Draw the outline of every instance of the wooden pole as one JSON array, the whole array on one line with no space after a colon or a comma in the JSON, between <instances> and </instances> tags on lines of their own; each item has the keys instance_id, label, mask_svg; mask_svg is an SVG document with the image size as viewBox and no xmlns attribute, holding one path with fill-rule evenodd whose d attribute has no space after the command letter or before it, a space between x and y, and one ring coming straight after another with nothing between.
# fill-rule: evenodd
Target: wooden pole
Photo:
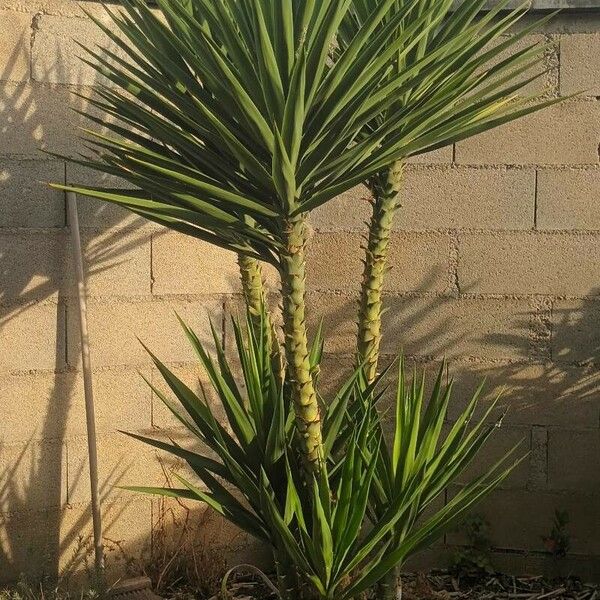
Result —
<instances>
[{"instance_id":1,"label":"wooden pole","mask_svg":"<svg viewBox=\"0 0 600 600\"><path fill-rule=\"evenodd\" d=\"M77 207L77 198L75 193L67 192L68 223L70 228L73 260L78 296L78 308L81 343L81 350L84 386L89 464L91 495L91 506L94 540L95 567L98 577L102 575L104 563L102 540L102 531L98 477L98 466L94 402L93 397L92 374L87 317L87 305L82 252Z\"/></svg>"}]
</instances>

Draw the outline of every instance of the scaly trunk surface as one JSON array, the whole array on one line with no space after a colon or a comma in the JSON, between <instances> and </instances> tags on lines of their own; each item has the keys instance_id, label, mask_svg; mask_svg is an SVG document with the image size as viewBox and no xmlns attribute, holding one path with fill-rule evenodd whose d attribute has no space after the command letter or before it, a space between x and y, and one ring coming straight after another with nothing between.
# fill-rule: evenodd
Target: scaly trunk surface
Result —
<instances>
[{"instance_id":1,"label":"scaly trunk surface","mask_svg":"<svg viewBox=\"0 0 600 600\"><path fill-rule=\"evenodd\" d=\"M403 164L399 161L384 174L380 176L374 186L374 202L372 218L370 223L359 309L359 321L357 347L359 361L364 362L364 370L368 381L372 382L376 377L382 336L381 327L382 303L382 293L392 226L394 215L399 206L399 194L403 173Z\"/></svg>"},{"instance_id":2,"label":"scaly trunk surface","mask_svg":"<svg viewBox=\"0 0 600 600\"><path fill-rule=\"evenodd\" d=\"M261 315L263 306L266 306L266 298L264 290L262 275L262 270L259 261L253 258L239 254L238 257L238 262L245 301L256 324L260 325Z\"/></svg>"},{"instance_id":3,"label":"scaly trunk surface","mask_svg":"<svg viewBox=\"0 0 600 600\"><path fill-rule=\"evenodd\" d=\"M310 364L305 312L305 254L306 232L305 216L301 215L291 219L285 226L285 248L282 252L281 276L282 286L285 345L288 369L288 375L291 386L298 430L301 437L301 451L308 471L319 472L322 459L322 439L320 411Z\"/></svg>"},{"instance_id":4,"label":"scaly trunk surface","mask_svg":"<svg viewBox=\"0 0 600 600\"><path fill-rule=\"evenodd\" d=\"M377 600L402 600L402 586L399 568L395 568L390 571L378 585L377 596Z\"/></svg>"},{"instance_id":5,"label":"scaly trunk surface","mask_svg":"<svg viewBox=\"0 0 600 600\"><path fill-rule=\"evenodd\" d=\"M387 259L394 216L399 207L399 194L403 178L403 162L397 162L386 173L381 175L373 186L374 200L372 219L370 224L359 310L359 320L357 348L359 361L364 361L364 370L367 381L372 384L377 375L378 365L382 335L381 322L383 304L382 299L384 280L387 269ZM399 569L395 568L387 574L377 587L377 600L401 600L402 590Z\"/></svg>"},{"instance_id":6,"label":"scaly trunk surface","mask_svg":"<svg viewBox=\"0 0 600 600\"><path fill-rule=\"evenodd\" d=\"M257 259L238 254L238 262L243 292L246 304L249 310L256 335L261 336L261 315L264 307L264 312L266 320L267 329L270 333L268 341L272 363L277 370L281 375L282 381L284 376L284 363L277 337L277 333L268 307L261 265Z\"/></svg>"}]
</instances>

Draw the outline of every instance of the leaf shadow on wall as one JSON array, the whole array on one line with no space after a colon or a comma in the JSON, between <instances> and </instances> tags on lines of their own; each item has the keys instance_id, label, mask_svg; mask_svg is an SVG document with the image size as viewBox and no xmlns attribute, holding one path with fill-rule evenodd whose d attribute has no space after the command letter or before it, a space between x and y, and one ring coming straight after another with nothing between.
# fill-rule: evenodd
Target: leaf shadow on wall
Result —
<instances>
[{"instance_id":1,"label":"leaf shadow on wall","mask_svg":"<svg viewBox=\"0 0 600 600\"><path fill-rule=\"evenodd\" d=\"M28 36L14 51L0 77L0 211L0 344L4 353L0 361L0 537L0 582L16 579L20 573L42 575L53 581L59 576L60 557L90 521L89 508L82 507L73 524L64 524L65 508L70 505L68 485L79 475L67 472L67 439L75 431L84 434L83 422L74 424L70 414L75 403L84 403L80 382L79 358L72 349L67 357L67 337L78 337L76 295L64 195L47 189L48 182L119 186L126 184L76 167L41 152L46 150L74 156L82 149L77 143L76 125L84 122L72 109L85 109L85 102L72 92L90 93L90 79L72 81L72 75L62 69L70 57L61 56L61 43L55 42L56 61L43 73L33 62L35 81L13 82L15 68L31 41ZM90 296L151 293L150 260L150 236L156 233L140 220L89 199L80 198L78 202ZM102 484L106 497L121 475L114 470ZM108 520L107 533L117 519L118 509ZM136 278L142 261L147 261L133 288L129 282ZM38 28L35 15L29 33L34 37Z\"/></svg>"},{"instance_id":2,"label":"leaf shadow on wall","mask_svg":"<svg viewBox=\"0 0 600 600\"><path fill-rule=\"evenodd\" d=\"M479 472L524 437L523 451L536 450L505 484L507 488L526 490L534 505L537 493L544 495L533 513L525 506L517 516L507 504L508 514L518 519L531 521L528 532L537 527L540 535L532 534L527 538L510 529L510 519L490 519L503 525L504 532L493 540L501 549L545 551L542 536L552 521L556 503L568 502L573 522L573 553L586 556L599 534L597 511L582 506L597 506L600 480L593 455L600 422L600 288L591 289L588 297L575 300L532 298L497 298L476 296L471 289L461 289L461 294L434 294L431 290L432 272L413 292L401 295L386 294L381 365L386 365L404 350L408 366L426 367L431 381L443 359L448 358L447 380L454 379L455 386L448 417L450 422L455 422L482 380L487 379L478 413L480 417L503 388L504 392L489 421L494 422L506 411L499 434L476 462L473 473ZM354 365L357 305L355 297L317 293L312 297L313 312L309 319L313 332L319 319L323 319L326 336L324 364L320 378L320 389L329 399L351 373ZM570 440L568 446L561 450L563 459L554 461L551 454L540 468L540 451L532 433L537 427L548 434L547 444L552 442L552 436ZM393 368L388 378L391 388L384 401L389 409L396 372ZM548 479L553 468L560 470L561 483ZM578 468L565 470L570 460L578 460Z\"/></svg>"}]
</instances>

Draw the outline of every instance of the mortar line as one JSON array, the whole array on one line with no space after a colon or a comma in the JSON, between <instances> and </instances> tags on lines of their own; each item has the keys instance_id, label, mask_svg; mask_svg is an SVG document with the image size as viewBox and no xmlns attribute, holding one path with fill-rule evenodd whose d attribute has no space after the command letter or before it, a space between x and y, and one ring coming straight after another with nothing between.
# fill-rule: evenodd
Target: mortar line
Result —
<instances>
[{"instance_id":1,"label":"mortar line","mask_svg":"<svg viewBox=\"0 0 600 600\"><path fill-rule=\"evenodd\" d=\"M534 178L534 210L533 229L536 230L538 229L538 200L539 172L536 167Z\"/></svg>"},{"instance_id":2,"label":"mortar line","mask_svg":"<svg viewBox=\"0 0 600 600\"><path fill-rule=\"evenodd\" d=\"M64 227L68 229L67 204L67 196L66 191L63 195L63 204L64 218L63 216L64 223ZM67 183L67 165L66 161L63 161L63 184L66 185Z\"/></svg>"},{"instance_id":3,"label":"mortar line","mask_svg":"<svg viewBox=\"0 0 600 600\"><path fill-rule=\"evenodd\" d=\"M69 367L68 360L68 343L69 345L68 336L68 312L69 314L67 302L66 301L63 307L64 313L64 340L65 338L64 347L64 358L65 366Z\"/></svg>"},{"instance_id":4,"label":"mortar line","mask_svg":"<svg viewBox=\"0 0 600 600\"><path fill-rule=\"evenodd\" d=\"M154 233L151 233L150 238L150 249L149 251L150 255L149 260L150 258L150 264L149 268L150 274L150 295L152 296L154 293L154 270L153 266L154 240Z\"/></svg>"},{"instance_id":5,"label":"mortar line","mask_svg":"<svg viewBox=\"0 0 600 600\"><path fill-rule=\"evenodd\" d=\"M557 78L556 76L557 84L557 88L556 92L559 97L561 94L562 62L562 44L563 34L559 34L556 47L557 59Z\"/></svg>"},{"instance_id":6,"label":"mortar line","mask_svg":"<svg viewBox=\"0 0 600 600\"><path fill-rule=\"evenodd\" d=\"M548 297L549 305L549 326L549 338L548 349L549 359L551 363L554 363L553 349L554 333L554 309L556 301L556 298Z\"/></svg>"},{"instance_id":7,"label":"mortar line","mask_svg":"<svg viewBox=\"0 0 600 600\"><path fill-rule=\"evenodd\" d=\"M223 298L221 305L222 314L221 315L221 342L224 349L226 349L226 345L227 341L226 339L227 323L227 316L226 312L227 306L227 299Z\"/></svg>"},{"instance_id":8,"label":"mortar line","mask_svg":"<svg viewBox=\"0 0 600 600\"><path fill-rule=\"evenodd\" d=\"M69 450L68 439L65 439L64 442L65 462L64 466L65 472L65 487L66 485L65 494L65 500L68 507L69 504L70 497L69 488L69 467L68 469L69 461Z\"/></svg>"}]
</instances>

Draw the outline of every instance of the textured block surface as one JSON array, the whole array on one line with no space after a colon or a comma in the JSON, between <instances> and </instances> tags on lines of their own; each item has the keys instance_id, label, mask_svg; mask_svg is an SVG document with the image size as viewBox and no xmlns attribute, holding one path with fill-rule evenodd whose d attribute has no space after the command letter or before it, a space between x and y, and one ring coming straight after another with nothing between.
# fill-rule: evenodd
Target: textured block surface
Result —
<instances>
[{"instance_id":1,"label":"textured block surface","mask_svg":"<svg viewBox=\"0 0 600 600\"><path fill-rule=\"evenodd\" d=\"M460 237L458 276L461 290L469 293L519 295L543 294L562 296L579 296L598 295L597 284L600 280L600 263L598 259L598 238L594 235L523 234L481 234L465 235Z\"/></svg>"},{"instance_id":2,"label":"textured block surface","mask_svg":"<svg viewBox=\"0 0 600 600\"><path fill-rule=\"evenodd\" d=\"M456 420L484 376L488 381L477 417L506 389L489 423L508 410L486 449L460 480L472 477L522 438L528 457L494 495L476 510L490 521L494 564L499 570L556 575L558 569L586 579L600 574L600 492L597 466L600 450L600 154L600 16L593 12L564 12L513 46L519 50L538 42L550 44L538 68L547 71L523 91L549 98L584 91L578 97L502 127L407 160L399 210L394 220L386 280L381 369L404 351L408 369L426 367L431 380L447 356L446 376L456 378L447 424ZM41 149L74 156L83 150L80 126L96 128L70 109L85 109L92 85L101 79L78 60L77 40L92 45L107 41L74 0L0 0L0 582L80 566L91 537L84 400L77 308L63 195L46 186L49 181L120 189L132 186L125 181L47 156ZM158 396L168 391L138 337L194 391L203 386L219 420L225 418L176 319L177 312L212 350L209 315L235 369L239 370L227 312L243 312L235 255L164 229L112 205L80 196L77 204L85 254L93 377L107 536L133 557L176 529L155 531L165 510L184 511L184 507L114 490L114 483L161 484L180 466L116 432L121 429L146 435L170 436L197 449ZM355 364L357 304L372 197L365 186L357 186L309 215L307 320L310 340L321 318L327 335L318 391L328 401L349 377ZM208 519L194 504L191 514L209 545L231 557L232 563L262 561L260 549L221 521ZM543 553L556 509L568 510L571 556L558 562ZM452 531L413 565L424 569L447 566L464 536ZM276 325L281 324L279 278L274 268L263 269ZM383 411L392 408L394 375L380 403ZM108 18L101 4L86 1L85 8L104 21ZM545 0L536 7L570 3L565 0ZM119 576L118 561L110 561L109 572ZM158 388L153 393L138 370ZM392 419L384 421L384 433L390 434ZM492 63L509 57L496 51Z\"/></svg>"},{"instance_id":3,"label":"textured block surface","mask_svg":"<svg viewBox=\"0 0 600 600\"><path fill-rule=\"evenodd\" d=\"M600 229L600 169L596 168L585 169L540 170L538 174L537 191L537 228L544 230L569 230L596 231Z\"/></svg>"},{"instance_id":4,"label":"textured block surface","mask_svg":"<svg viewBox=\"0 0 600 600\"><path fill-rule=\"evenodd\" d=\"M588 34L581 34L565 35L561 37L561 64L560 77L562 94L583 93L590 96L600 96L600 33L590 33Z\"/></svg>"},{"instance_id":5,"label":"textured block surface","mask_svg":"<svg viewBox=\"0 0 600 600\"><path fill-rule=\"evenodd\" d=\"M95 366L138 365L148 365L152 361L139 340L146 344L163 362L185 362L194 360L194 354L177 319L177 314L190 326L196 330L201 340L207 343L208 348L212 347L209 326L209 317L219 324L222 317L222 305L210 297L203 301L188 302L184 301L99 302L91 302L88 308L88 319L90 335L90 346ZM73 315L74 306L69 306L68 335L68 359L71 366L79 365L79 333L76 320Z\"/></svg>"},{"instance_id":6,"label":"textured block surface","mask_svg":"<svg viewBox=\"0 0 600 600\"><path fill-rule=\"evenodd\" d=\"M65 167L63 161L34 161L0 160L0 227L15 227L54 228L63 227L65 223L65 209L64 194L49 187L48 183L63 183Z\"/></svg>"},{"instance_id":7,"label":"textured block surface","mask_svg":"<svg viewBox=\"0 0 600 600\"><path fill-rule=\"evenodd\" d=\"M597 164L598 160L597 148L600 136L600 106L598 102L570 101L544 110L457 144L456 159L460 164Z\"/></svg>"},{"instance_id":8,"label":"textured block surface","mask_svg":"<svg viewBox=\"0 0 600 600\"><path fill-rule=\"evenodd\" d=\"M386 288L391 291L419 291L423 292L442 291L448 286L448 266L450 251L450 241L447 235L440 234L392 234L388 258L390 268L386 282ZM309 249L307 269L307 285L310 290L358 291L362 280L364 252L364 239L360 234L336 233L319 233L312 239Z\"/></svg>"},{"instance_id":9,"label":"textured block surface","mask_svg":"<svg viewBox=\"0 0 600 600\"><path fill-rule=\"evenodd\" d=\"M158 294L197 294L234 293L240 291L239 272L235 253L181 234L171 233L157 235L153 242L152 264L153 280L153 293ZM180 261L186 267L180 268L175 265Z\"/></svg>"},{"instance_id":10,"label":"textured block surface","mask_svg":"<svg viewBox=\"0 0 600 600\"><path fill-rule=\"evenodd\" d=\"M0 81L19 81L28 80L30 73L30 41L32 16L26 13L9 10L0 10L0 30L3 34L0 38Z\"/></svg>"},{"instance_id":11,"label":"textured block surface","mask_svg":"<svg viewBox=\"0 0 600 600\"><path fill-rule=\"evenodd\" d=\"M527 229L533 228L535 195L535 172L529 169L489 169L451 168L442 170L432 169L409 171L406 176L406 183L401 195L402 208L396 219L396 227L403 229L512 229L510 230Z\"/></svg>"}]
</instances>

